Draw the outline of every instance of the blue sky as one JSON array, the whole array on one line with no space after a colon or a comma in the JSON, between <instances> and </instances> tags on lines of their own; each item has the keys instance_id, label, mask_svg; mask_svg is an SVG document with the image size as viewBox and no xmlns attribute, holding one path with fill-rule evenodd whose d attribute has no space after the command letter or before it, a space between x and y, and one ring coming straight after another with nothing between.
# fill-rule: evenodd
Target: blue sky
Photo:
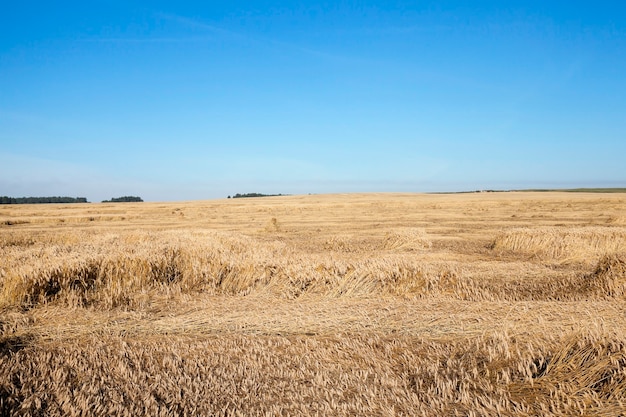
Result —
<instances>
[{"instance_id":1,"label":"blue sky","mask_svg":"<svg viewBox=\"0 0 626 417\"><path fill-rule=\"evenodd\" d=\"M297 194L376 191L440 191L547 187L626 186L626 2L527 1L411 1L312 2L266 1L144 1L40 2L27 0L3 5L0 15L0 196L86 196L91 202L123 195L139 195L150 201L207 199L248 192Z\"/></svg>"}]
</instances>

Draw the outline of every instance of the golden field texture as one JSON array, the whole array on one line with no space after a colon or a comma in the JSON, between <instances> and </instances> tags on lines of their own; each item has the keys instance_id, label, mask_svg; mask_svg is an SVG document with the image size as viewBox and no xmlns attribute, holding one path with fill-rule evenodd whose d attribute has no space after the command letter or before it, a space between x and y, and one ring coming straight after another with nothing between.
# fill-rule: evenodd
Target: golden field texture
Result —
<instances>
[{"instance_id":1,"label":"golden field texture","mask_svg":"<svg viewBox=\"0 0 626 417\"><path fill-rule=\"evenodd\" d=\"M450 195L370 194L277 197L188 202L0 206L0 416L145 415L180 416L298 416L303 415L372 416L626 416L626 194L554 193L483 193Z\"/></svg>"}]
</instances>

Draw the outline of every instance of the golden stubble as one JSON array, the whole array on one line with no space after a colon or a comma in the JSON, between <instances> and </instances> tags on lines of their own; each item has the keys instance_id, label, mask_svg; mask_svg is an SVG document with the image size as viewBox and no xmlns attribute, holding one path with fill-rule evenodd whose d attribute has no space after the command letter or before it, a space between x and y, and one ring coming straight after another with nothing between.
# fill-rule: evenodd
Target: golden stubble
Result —
<instances>
[{"instance_id":1,"label":"golden stubble","mask_svg":"<svg viewBox=\"0 0 626 417\"><path fill-rule=\"evenodd\" d=\"M623 324L626 282L626 197L616 194L522 193L480 193L455 195L386 194L321 195L167 203L0 206L0 415L525 415L618 415L626 412L626 335Z\"/></svg>"}]
</instances>

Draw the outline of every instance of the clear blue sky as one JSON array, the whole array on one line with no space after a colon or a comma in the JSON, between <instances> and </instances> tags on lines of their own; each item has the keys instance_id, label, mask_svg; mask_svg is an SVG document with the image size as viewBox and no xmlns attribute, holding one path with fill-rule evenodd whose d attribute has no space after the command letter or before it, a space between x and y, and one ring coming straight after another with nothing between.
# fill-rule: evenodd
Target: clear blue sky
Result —
<instances>
[{"instance_id":1,"label":"clear blue sky","mask_svg":"<svg viewBox=\"0 0 626 417\"><path fill-rule=\"evenodd\" d=\"M309 193L377 191L435 191L545 187L626 186L626 3L614 1L362 1L358 2L220 1L7 1L0 9L0 196L83 196L92 201L133 194L152 201L218 198L248 192L304 194Z\"/></svg>"}]
</instances>

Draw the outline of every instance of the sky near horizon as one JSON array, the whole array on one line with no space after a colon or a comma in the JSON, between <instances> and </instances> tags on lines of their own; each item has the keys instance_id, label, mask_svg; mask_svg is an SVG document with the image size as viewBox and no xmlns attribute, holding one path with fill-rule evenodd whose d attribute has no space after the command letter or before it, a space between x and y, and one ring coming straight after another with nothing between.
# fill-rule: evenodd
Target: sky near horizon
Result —
<instances>
[{"instance_id":1,"label":"sky near horizon","mask_svg":"<svg viewBox=\"0 0 626 417\"><path fill-rule=\"evenodd\" d=\"M134 194L150 201L211 199L249 192L294 194L352 192L413 192L527 188L626 187L626 3L611 1L349 1L327 2L277 1L26 1L5 3L0 10L0 196L81 196L93 201Z\"/></svg>"}]
</instances>

